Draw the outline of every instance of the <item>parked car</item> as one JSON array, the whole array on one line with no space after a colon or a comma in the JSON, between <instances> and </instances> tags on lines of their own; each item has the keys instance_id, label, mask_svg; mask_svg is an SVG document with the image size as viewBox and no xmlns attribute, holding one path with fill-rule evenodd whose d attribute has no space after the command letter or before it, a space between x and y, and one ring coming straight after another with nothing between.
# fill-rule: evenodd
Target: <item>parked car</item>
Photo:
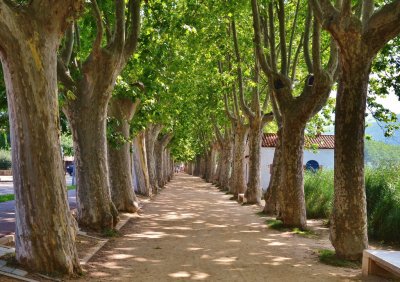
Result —
<instances>
[{"instance_id":1,"label":"parked car","mask_svg":"<svg viewBox=\"0 0 400 282\"><path fill-rule=\"evenodd\" d=\"M71 165L67 165L66 170L69 175L72 176L75 170L75 168L74 164L69 164Z\"/></svg>"}]
</instances>

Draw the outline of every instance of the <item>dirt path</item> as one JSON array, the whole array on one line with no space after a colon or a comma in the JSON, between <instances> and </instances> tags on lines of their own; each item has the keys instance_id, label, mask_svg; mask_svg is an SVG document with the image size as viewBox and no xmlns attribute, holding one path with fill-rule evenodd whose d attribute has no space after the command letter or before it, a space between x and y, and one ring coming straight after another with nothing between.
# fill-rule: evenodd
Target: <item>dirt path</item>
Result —
<instances>
[{"instance_id":1,"label":"dirt path","mask_svg":"<svg viewBox=\"0 0 400 282\"><path fill-rule=\"evenodd\" d=\"M311 239L291 234L279 232L266 227L265 220L257 215L258 207L250 206L241 206L209 184L198 178L180 174L152 201L147 204L141 217L130 221L121 231L123 236L112 240L95 256L85 268L88 272L82 280L87 281L183 281L196 280L219 281L340 281L360 279L360 270L332 267L319 263L314 251L331 247L327 238Z\"/></svg>"}]
</instances>

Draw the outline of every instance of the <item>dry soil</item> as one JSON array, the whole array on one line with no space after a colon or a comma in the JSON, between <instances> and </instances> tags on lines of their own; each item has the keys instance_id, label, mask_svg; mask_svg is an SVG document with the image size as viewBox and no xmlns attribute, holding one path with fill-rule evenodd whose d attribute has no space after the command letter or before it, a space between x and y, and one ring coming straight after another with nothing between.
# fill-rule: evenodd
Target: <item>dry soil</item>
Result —
<instances>
[{"instance_id":1,"label":"dry soil","mask_svg":"<svg viewBox=\"0 0 400 282\"><path fill-rule=\"evenodd\" d=\"M193 280L216 281L344 281L361 279L360 269L350 269L330 266L319 263L316 253L319 249L332 249L325 231L316 238L308 238L288 232L280 232L267 227L265 218L256 214L262 209L256 206L242 206L210 184L206 183L201 179L183 174L178 174L155 199L146 204L140 217L130 220L121 230L121 237L113 239L98 252L85 267L87 274L80 280L89 281L189 281Z\"/></svg>"}]
</instances>

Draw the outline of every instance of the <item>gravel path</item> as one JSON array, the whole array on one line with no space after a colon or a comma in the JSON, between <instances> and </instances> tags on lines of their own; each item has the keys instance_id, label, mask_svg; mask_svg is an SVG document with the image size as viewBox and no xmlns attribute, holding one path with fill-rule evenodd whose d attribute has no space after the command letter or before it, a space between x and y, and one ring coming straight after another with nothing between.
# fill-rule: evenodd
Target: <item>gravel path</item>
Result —
<instances>
[{"instance_id":1,"label":"gravel path","mask_svg":"<svg viewBox=\"0 0 400 282\"><path fill-rule=\"evenodd\" d=\"M267 228L265 222L266 218L256 215L260 208L253 206L241 206L211 185L196 177L180 174L153 200L147 203L140 218L131 220L121 231L123 235L110 241L85 267L88 272L81 281L187 281L194 280L217 281L341 281L360 279L360 270L332 267L319 263L315 251L319 249L332 248L326 234L318 238L305 238L289 232L280 232Z\"/></svg>"}]
</instances>

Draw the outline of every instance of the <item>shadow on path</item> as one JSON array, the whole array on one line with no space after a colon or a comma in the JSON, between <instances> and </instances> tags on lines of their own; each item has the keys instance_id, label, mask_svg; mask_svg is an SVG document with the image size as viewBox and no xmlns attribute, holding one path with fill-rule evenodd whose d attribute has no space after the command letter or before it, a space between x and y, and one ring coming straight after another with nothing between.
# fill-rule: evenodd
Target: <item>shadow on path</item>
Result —
<instances>
[{"instance_id":1,"label":"shadow on path","mask_svg":"<svg viewBox=\"0 0 400 282\"><path fill-rule=\"evenodd\" d=\"M89 273L83 279L87 281L173 281L177 280L238 281L341 281L359 278L360 270L338 268L320 264L314 252L319 249L331 247L327 238L317 239L304 238L266 228L265 219L255 215L259 208L254 206L241 206L235 202L228 200L230 196L218 191L215 187L199 178L179 173L155 199L144 206L144 213L140 218L132 220L121 230L123 236L110 241L91 261L86 268Z\"/></svg>"}]
</instances>

